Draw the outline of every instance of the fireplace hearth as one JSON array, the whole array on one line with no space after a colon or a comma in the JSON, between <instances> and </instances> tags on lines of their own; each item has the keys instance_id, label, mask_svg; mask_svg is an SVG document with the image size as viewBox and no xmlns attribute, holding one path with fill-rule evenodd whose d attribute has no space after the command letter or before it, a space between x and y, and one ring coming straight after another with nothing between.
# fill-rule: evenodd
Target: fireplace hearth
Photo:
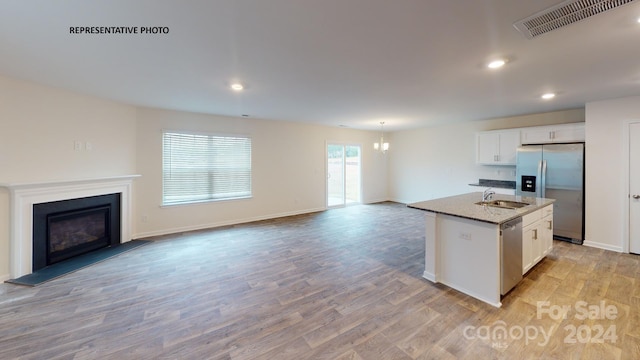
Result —
<instances>
[{"instance_id":1,"label":"fireplace hearth","mask_svg":"<svg viewBox=\"0 0 640 360\"><path fill-rule=\"evenodd\" d=\"M32 271L36 271L50 265L96 250L120 244L120 214L121 204L120 193L33 204L33 252Z\"/></svg>"}]
</instances>

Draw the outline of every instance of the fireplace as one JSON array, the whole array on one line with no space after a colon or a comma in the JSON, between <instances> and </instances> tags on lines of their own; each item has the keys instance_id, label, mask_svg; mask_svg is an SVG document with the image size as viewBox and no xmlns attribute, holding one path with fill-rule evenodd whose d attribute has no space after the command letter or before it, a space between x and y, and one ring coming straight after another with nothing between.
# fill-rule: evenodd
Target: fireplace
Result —
<instances>
[{"instance_id":1,"label":"fireplace","mask_svg":"<svg viewBox=\"0 0 640 360\"><path fill-rule=\"evenodd\" d=\"M121 204L120 193L110 194L43 203L33 204L33 238L32 271L36 271L50 265L99 249L119 245L121 241L120 234L120 212Z\"/></svg>"},{"instance_id":2,"label":"fireplace","mask_svg":"<svg viewBox=\"0 0 640 360\"><path fill-rule=\"evenodd\" d=\"M89 179L66 180L30 183L0 183L0 188L9 189L11 198L10 215L10 252L9 256L10 274L0 274L0 282L12 278L16 279L33 272L34 245L33 238L34 225L33 227L34 207L39 204L48 203L113 194L119 194L120 199L119 206L120 218L115 214L112 206L109 227L111 241L114 241L114 236L119 236L119 242L124 243L131 240L132 187L134 180L141 175L124 175L119 176ZM120 224L119 230L112 230L116 221Z\"/></svg>"}]
</instances>

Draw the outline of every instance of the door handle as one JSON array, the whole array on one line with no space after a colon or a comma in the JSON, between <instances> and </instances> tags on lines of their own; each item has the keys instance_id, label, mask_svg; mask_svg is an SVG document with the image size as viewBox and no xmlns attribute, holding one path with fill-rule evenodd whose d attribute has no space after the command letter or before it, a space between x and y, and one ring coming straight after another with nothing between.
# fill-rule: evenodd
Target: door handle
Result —
<instances>
[{"instance_id":1,"label":"door handle","mask_svg":"<svg viewBox=\"0 0 640 360\"><path fill-rule=\"evenodd\" d=\"M544 198L546 197L546 180L547 166L547 162L546 160L542 160L541 179L541 197Z\"/></svg>"},{"instance_id":2,"label":"door handle","mask_svg":"<svg viewBox=\"0 0 640 360\"><path fill-rule=\"evenodd\" d=\"M633 199L640 199L640 195L639 195L635 194L637 195L632 195Z\"/></svg>"}]
</instances>

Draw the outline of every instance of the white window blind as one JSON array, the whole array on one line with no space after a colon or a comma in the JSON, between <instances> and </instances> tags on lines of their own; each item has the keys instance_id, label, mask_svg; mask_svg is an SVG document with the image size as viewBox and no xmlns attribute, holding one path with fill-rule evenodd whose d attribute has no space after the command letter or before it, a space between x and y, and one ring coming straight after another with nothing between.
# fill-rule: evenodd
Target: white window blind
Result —
<instances>
[{"instance_id":1,"label":"white window blind","mask_svg":"<svg viewBox=\"0 0 640 360\"><path fill-rule=\"evenodd\" d=\"M163 205L217 200L232 199L251 197L251 138L182 133L174 132L163 132Z\"/></svg>"}]
</instances>

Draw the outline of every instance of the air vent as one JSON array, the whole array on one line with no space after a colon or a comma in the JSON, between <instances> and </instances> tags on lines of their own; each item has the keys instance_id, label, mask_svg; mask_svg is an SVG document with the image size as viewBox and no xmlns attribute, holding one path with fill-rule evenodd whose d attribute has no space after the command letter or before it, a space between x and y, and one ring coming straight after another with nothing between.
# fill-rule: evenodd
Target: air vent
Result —
<instances>
[{"instance_id":1,"label":"air vent","mask_svg":"<svg viewBox=\"0 0 640 360\"><path fill-rule=\"evenodd\" d=\"M634 2L635 0L568 0L544 10L513 24L516 29L529 39L585 19L603 12Z\"/></svg>"}]
</instances>

